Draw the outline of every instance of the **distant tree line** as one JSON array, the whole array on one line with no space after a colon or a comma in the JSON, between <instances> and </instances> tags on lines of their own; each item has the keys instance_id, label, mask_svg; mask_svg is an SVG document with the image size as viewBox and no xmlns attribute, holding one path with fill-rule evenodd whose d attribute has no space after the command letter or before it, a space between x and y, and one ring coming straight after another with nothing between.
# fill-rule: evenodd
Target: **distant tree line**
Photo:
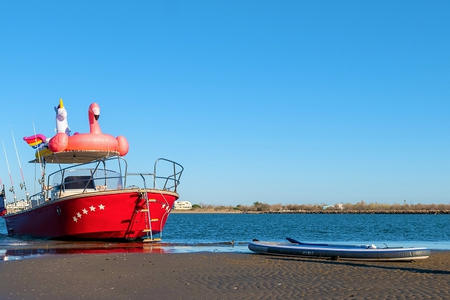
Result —
<instances>
[{"instance_id":1,"label":"distant tree line","mask_svg":"<svg viewBox=\"0 0 450 300\"><path fill-rule=\"evenodd\" d=\"M355 203L343 203L334 205L316 204L269 204L261 202L255 202L251 205L223 206L219 206L203 204L193 204L193 211L218 212L230 212L253 213L450 213L450 204L395 204L373 203L367 203L363 201Z\"/></svg>"}]
</instances>

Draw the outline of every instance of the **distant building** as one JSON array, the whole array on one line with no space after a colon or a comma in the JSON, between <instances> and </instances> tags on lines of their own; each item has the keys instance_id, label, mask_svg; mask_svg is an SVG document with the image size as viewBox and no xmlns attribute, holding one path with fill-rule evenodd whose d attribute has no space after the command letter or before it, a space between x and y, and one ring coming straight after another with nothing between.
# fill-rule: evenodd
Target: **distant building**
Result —
<instances>
[{"instance_id":1,"label":"distant building","mask_svg":"<svg viewBox=\"0 0 450 300\"><path fill-rule=\"evenodd\" d=\"M344 208L344 207L343 203L337 203L335 206L336 209L343 210Z\"/></svg>"},{"instance_id":2,"label":"distant building","mask_svg":"<svg viewBox=\"0 0 450 300\"><path fill-rule=\"evenodd\" d=\"M177 210L191 210L192 208L192 203L188 201L175 201L174 205L174 209Z\"/></svg>"},{"instance_id":3,"label":"distant building","mask_svg":"<svg viewBox=\"0 0 450 300\"><path fill-rule=\"evenodd\" d=\"M334 207L333 205L325 205L321 208L324 210L331 208L335 208Z\"/></svg>"},{"instance_id":4,"label":"distant building","mask_svg":"<svg viewBox=\"0 0 450 300\"><path fill-rule=\"evenodd\" d=\"M325 205L321 208L324 210L330 209L334 209L343 210L344 209L344 205L342 203L338 203L334 205Z\"/></svg>"},{"instance_id":5,"label":"distant building","mask_svg":"<svg viewBox=\"0 0 450 300\"><path fill-rule=\"evenodd\" d=\"M29 208L29 203L25 200L17 200L19 201L12 202L7 204L6 207L8 213L15 213L20 212L24 210Z\"/></svg>"}]
</instances>

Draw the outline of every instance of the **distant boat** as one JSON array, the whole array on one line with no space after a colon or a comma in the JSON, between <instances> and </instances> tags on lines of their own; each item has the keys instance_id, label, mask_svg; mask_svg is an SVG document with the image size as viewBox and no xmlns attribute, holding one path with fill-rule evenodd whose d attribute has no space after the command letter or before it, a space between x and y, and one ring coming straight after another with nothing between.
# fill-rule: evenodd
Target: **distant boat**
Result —
<instances>
[{"instance_id":1,"label":"distant boat","mask_svg":"<svg viewBox=\"0 0 450 300\"><path fill-rule=\"evenodd\" d=\"M6 186L2 185L2 189L0 193L0 216L2 216L6 214L7 212L7 210L5 206L5 187Z\"/></svg>"},{"instance_id":2,"label":"distant boat","mask_svg":"<svg viewBox=\"0 0 450 300\"><path fill-rule=\"evenodd\" d=\"M350 245L324 244L304 243L287 237L288 242L267 242L255 240L249 243L248 248L252 251L261 254L312 257L319 257L339 259L352 260L379 261L409 261L429 258L431 252L428 248L405 247L390 247L378 248L374 245Z\"/></svg>"}]
</instances>

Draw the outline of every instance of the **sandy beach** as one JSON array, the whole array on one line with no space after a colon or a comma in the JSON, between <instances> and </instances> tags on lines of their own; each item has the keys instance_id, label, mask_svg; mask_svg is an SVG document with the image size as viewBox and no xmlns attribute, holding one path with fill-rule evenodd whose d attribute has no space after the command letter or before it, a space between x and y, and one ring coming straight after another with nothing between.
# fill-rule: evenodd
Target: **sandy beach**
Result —
<instances>
[{"instance_id":1,"label":"sandy beach","mask_svg":"<svg viewBox=\"0 0 450 300\"><path fill-rule=\"evenodd\" d=\"M147 254L139 253L55 255L18 261L8 261L0 263L0 294L2 299L45 299L49 298L70 299L74 298L97 299L128 299L140 297L159 299L297 299L301 298L318 299L426 299L450 299L450 252L434 252L429 259L410 263L332 261L332 260L268 256L240 253Z\"/></svg>"}]
</instances>

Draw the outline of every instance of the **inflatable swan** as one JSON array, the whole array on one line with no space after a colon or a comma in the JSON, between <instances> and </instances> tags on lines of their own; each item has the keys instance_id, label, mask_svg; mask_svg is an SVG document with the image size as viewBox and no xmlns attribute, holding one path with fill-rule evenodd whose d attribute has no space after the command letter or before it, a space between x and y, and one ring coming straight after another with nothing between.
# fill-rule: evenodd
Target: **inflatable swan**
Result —
<instances>
[{"instance_id":1,"label":"inflatable swan","mask_svg":"<svg viewBox=\"0 0 450 300\"><path fill-rule=\"evenodd\" d=\"M90 133L76 133L72 136L70 136L65 132L68 127L64 130L64 124L60 124L62 128L58 128L57 134L49 140L49 148L52 152L73 151L95 151L118 152L121 157L128 153L129 147L128 143L125 137L119 136L116 138L110 135L102 133L98 121L100 114L100 106L96 103L92 103L89 108L88 115L89 117ZM67 126L67 118L66 121Z\"/></svg>"}]
</instances>

